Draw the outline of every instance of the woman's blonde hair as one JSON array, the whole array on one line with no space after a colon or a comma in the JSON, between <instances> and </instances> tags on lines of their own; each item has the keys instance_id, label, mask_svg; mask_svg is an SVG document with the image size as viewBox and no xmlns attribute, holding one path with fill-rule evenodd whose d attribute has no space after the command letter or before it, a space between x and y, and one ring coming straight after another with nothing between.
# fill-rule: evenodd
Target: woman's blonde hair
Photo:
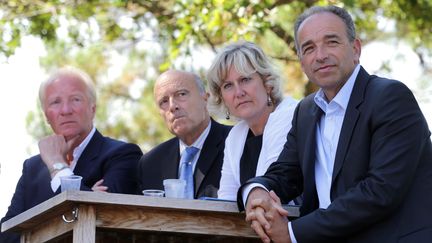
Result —
<instances>
[{"instance_id":1,"label":"woman's blonde hair","mask_svg":"<svg viewBox=\"0 0 432 243\"><path fill-rule=\"evenodd\" d=\"M233 43L229 44L222 49L217 55L207 73L207 78L210 92L209 107L212 113L220 114L224 115L228 112L227 108L223 102L220 88L227 76L230 68L234 67L237 72L245 76L249 76L255 72L261 76L265 87L271 87L271 91L269 95L273 103L276 106L280 103L283 98L281 87L280 75L275 70L269 59L264 53L260 47L251 42L243 41Z\"/></svg>"}]
</instances>

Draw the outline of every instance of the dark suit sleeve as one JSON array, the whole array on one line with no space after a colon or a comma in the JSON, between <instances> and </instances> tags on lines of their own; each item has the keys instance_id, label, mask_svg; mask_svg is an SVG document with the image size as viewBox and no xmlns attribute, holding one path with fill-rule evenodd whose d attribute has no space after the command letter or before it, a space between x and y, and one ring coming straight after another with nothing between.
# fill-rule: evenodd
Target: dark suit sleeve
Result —
<instances>
[{"instance_id":1,"label":"dark suit sleeve","mask_svg":"<svg viewBox=\"0 0 432 243\"><path fill-rule=\"evenodd\" d=\"M297 119L295 114L293 118L293 126L287 136L287 141L276 162L269 167L266 173L272 176L264 178L257 178L256 182L263 184L267 188L275 191L276 194L282 196L282 203L287 203L302 193L303 189L303 176L298 155L296 133L297 133L295 124ZM282 187L278 185L286 185Z\"/></svg>"},{"instance_id":2,"label":"dark suit sleeve","mask_svg":"<svg viewBox=\"0 0 432 243\"><path fill-rule=\"evenodd\" d=\"M5 216L1 219L1 223L2 223L25 211L24 200L25 187L25 183L24 182L25 178L29 178L29 175L27 175L26 163L24 163L23 168L22 175L19 180L17 184L15 192L12 198L11 203ZM20 234L11 232L7 232L3 233L0 233L0 242L5 243L19 242L20 240Z\"/></svg>"},{"instance_id":3,"label":"dark suit sleeve","mask_svg":"<svg viewBox=\"0 0 432 243\"><path fill-rule=\"evenodd\" d=\"M120 193L135 194L137 189L135 178L134 176L138 161L142 155L140 148L136 144L125 143L115 149L107 154L105 159L106 161L103 167L103 177L104 181L103 184L108 187L108 192L116 193Z\"/></svg>"},{"instance_id":4,"label":"dark suit sleeve","mask_svg":"<svg viewBox=\"0 0 432 243\"><path fill-rule=\"evenodd\" d=\"M159 147L156 148L144 154L139 161L137 167L136 171L137 191L137 195L142 195L142 191L146 189L157 189L162 190L164 189L162 184L163 178L164 180L162 170L170 170L175 166L169 167L163 162L167 159L171 159L175 162L176 160L170 156L168 151L166 149L163 155L163 151L159 151ZM172 173L174 179L174 173ZM161 168L165 166L165 168Z\"/></svg>"}]
</instances>

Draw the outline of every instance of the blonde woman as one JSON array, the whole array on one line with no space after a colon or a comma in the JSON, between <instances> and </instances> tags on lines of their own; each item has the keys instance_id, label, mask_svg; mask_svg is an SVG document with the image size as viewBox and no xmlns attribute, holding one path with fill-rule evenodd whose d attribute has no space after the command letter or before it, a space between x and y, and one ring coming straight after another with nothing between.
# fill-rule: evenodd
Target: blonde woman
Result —
<instances>
[{"instance_id":1,"label":"blonde woman","mask_svg":"<svg viewBox=\"0 0 432 243\"><path fill-rule=\"evenodd\" d=\"M229 134L225 142L224 159L220 184L218 198L229 200L236 200L237 191L242 184L252 177L263 175L271 163L276 160L286 141L286 137L291 127L291 121L297 101L289 97L283 98L281 89L280 78L278 74L274 69L270 61L259 46L250 42L241 41L228 45L219 52L207 74L211 96L209 102L229 119L233 118L238 121Z\"/></svg>"}]
</instances>

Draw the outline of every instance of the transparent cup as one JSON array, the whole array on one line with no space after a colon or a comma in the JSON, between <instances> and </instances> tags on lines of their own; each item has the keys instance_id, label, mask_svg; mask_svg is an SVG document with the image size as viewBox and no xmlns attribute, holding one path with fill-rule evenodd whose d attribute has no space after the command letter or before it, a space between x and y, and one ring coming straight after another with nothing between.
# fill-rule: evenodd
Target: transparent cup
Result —
<instances>
[{"instance_id":1,"label":"transparent cup","mask_svg":"<svg viewBox=\"0 0 432 243\"><path fill-rule=\"evenodd\" d=\"M166 197L171 198L185 198L185 195L186 181L181 179L165 179L163 182L165 194Z\"/></svg>"},{"instance_id":2,"label":"transparent cup","mask_svg":"<svg viewBox=\"0 0 432 243\"><path fill-rule=\"evenodd\" d=\"M71 175L69 176L64 176L60 177L61 187L61 192L66 191L79 191L80 189L82 178L81 176L75 175Z\"/></svg>"},{"instance_id":3,"label":"transparent cup","mask_svg":"<svg viewBox=\"0 0 432 243\"><path fill-rule=\"evenodd\" d=\"M164 192L163 190L149 189L145 189L147 190L143 190L142 192L144 196L157 197L164 197Z\"/></svg>"}]
</instances>

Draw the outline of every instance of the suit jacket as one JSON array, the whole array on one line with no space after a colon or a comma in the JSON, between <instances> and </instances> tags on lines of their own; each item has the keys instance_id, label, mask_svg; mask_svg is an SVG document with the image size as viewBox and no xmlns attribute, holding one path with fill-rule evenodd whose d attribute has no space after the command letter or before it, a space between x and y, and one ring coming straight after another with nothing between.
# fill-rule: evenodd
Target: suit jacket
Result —
<instances>
[{"instance_id":1,"label":"suit jacket","mask_svg":"<svg viewBox=\"0 0 432 243\"><path fill-rule=\"evenodd\" d=\"M142 155L140 148L137 145L126 143L103 136L96 130L93 136L81 155L78 160L74 170L74 174L82 176L81 190L91 191L91 187L100 179L104 179L103 185L108 186L108 192L133 194L136 190L136 183L133 177L137 163ZM39 155L29 158L24 162L22 175L18 182L16 189L6 215L0 222L3 222L60 193L60 187L55 193L52 191L50 183L51 179L48 169ZM19 234L11 233L0 233L0 242L19 242Z\"/></svg>"},{"instance_id":2,"label":"suit jacket","mask_svg":"<svg viewBox=\"0 0 432 243\"><path fill-rule=\"evenodd\" d=\"M217 197L217 191L219 187L223 159L224 143L226 137L232 127L220 124L212 120L209 133L204 143L194 171L194 198L199 198L204 196L209 197ZM175 137L157 146L142 156L137 169L137 179L139 187L139 194L142 194L142 190L149 189L158 189L163 190L163 180L166 179L178 178L179 163L180 159L179 146L179 139Z\"/></svg>"},{"instance_id":3,"label":"suit jacket","mask_svg":"<svg viewBox=\"0 0 432 243\"><path fill-rule=\"evenodd\" d=\"M270 167L265 176L247 181L260 183L273 190L286 201L291 199L303 192L304 200L301 209L301 217L291 223L297 242L432 242L432 148L428 126L411 91L400 82L369 75L365 70L361 68L354 85L342 126L335 159L330 195L332 201L327 209L320 209L315 184L315 174L316 126L323 112L314 103L312 94L299 103L294 115L292 128L288 134L287 141L277 161Z\"/></svg>"}]
</instances>

